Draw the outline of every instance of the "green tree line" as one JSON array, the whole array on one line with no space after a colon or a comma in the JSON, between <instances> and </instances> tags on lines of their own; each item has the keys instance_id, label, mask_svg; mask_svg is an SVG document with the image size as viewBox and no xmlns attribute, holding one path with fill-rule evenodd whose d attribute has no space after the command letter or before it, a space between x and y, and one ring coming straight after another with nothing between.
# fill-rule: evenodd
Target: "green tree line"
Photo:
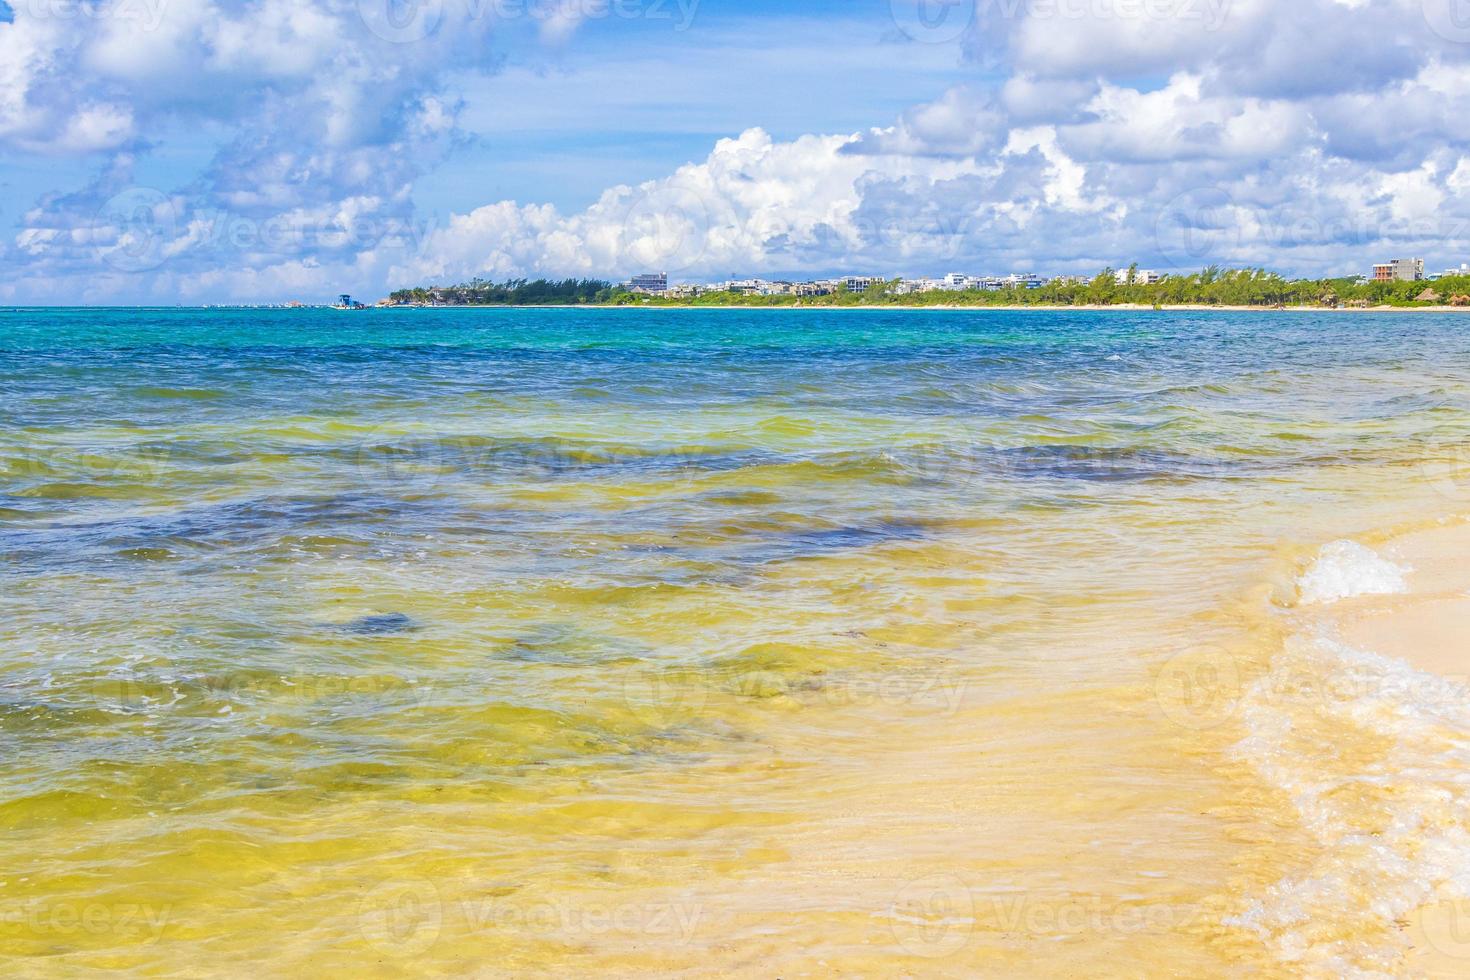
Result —
<instances>
[{"instance_id":1,"label":"green tree line","mask_svg":"<svg viewBox=\"0 0 1470 980\"><path fill-rule=\"evenodd\" d=\"M861 292L840 287L825 296L764 296L710 290L694 297L674 298L634 293L603 280L581 279L490 282L478 279L462 285L398 290L389 297L395 303L433 305L576 305L744 307L821 306L1087 306L1128 305L1159 306L1188 305L1265 307L1290 306L1387 306L1470 305L1470 276L1450 277L1434 282L1361 282L1353 278L1289 279L1264 269L1228 269L1212 266L1190 274L1169 275L1154 284L1135 280L1136 267L1127 271L1121 283L1114 269L1105 269L1089 281L1051 281L1036 289L1014 287L995 290L939 290L925 293L897 294L898 280L880 282Z\"/></svg>"},{"instance_id":2,"label":"green tree line","mask_svg":"<svg viewBox=\"0 0 1470 980\"><path fill-rule=\"evenodd\" d=\"M466 306L471 305L585 305L611 302L614 294L612 283L594 279L535 280L513 279L498 283L477 278L467 283L444 287L422 287L398 290L390 294L390 301L397 304Z\"/></svg>"}]
</instances>

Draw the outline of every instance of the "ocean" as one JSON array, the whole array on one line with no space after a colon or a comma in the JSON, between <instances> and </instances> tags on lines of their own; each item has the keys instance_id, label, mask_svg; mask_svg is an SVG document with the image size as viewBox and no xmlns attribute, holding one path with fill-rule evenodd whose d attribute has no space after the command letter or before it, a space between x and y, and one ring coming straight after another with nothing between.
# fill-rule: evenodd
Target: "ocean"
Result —
<instances>
[{"instance_id":1,"label":"ocean","mask_svg":"<svg viewBox=\"0 0 1470 980\"><path fill-rule=\"evenodd\" d=\"M1402 970L1408 914L1434 896L1470 895L1465 769L1470 722L1388 667L1313 648L1302 600L1351 594L1394 574L1348 545L1470 514L1470 319L1455 315L1001 311L0 309L0 960L7 975L290 976L748 975L786 976L1378 975Z\"/></svg>"}]
</instances>

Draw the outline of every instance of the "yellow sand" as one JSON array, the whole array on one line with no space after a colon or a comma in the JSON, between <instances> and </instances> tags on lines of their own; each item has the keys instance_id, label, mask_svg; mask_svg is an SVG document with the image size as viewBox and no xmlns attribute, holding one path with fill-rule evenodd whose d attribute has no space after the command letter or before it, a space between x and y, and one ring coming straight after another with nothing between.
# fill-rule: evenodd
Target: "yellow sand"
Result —
<instances>
[{"instance_id":1,"label":"yellow sand","mask_svg":"<svg viewBox=\"0 0 1470 980\"><path fill-rule=\"evenodd\" d=\"M1430 529L1417 531L1374 544L1379 553L1410 570L1408 594L1366 597L1335 603L1319 614L1322 626L1336 633L1349 646L1400 659L1421 670L1462 683L1470 682L1470 524L1450 524ZM1450 898L1429 903L1402 925L1412 947L1406 959L1404 975L1437 978L1470 977L1470 901Z\"/></svg>"}]
</instances>

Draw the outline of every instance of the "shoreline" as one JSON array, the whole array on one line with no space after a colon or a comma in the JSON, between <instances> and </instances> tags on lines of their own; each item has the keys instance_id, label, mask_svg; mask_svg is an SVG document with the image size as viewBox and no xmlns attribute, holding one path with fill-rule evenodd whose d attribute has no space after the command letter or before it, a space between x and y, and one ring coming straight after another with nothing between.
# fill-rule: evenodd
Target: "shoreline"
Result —
<instances>
[{"instance_id":1,"label":"shoreline","mask_svg":"<svg viewBox=\"0 0 1470 980\"><path fill-rule=\"evenodd\" d=\"M1470 706L1470 650L1463 639L1470 634L1470 567L1462 558L1470 547L1470 518L1444 518L1427 527L1389 529L1363 538L1370 551L1388 562L1401 578L1396 584L1393 573L1366 592L1301 607L1306 629L1298 635L1340 645L1347 658L1336 681L1348 685L1334 694L1323 688L1323 700L1355 692L1364 712L1375 711L1374 702L1405 699L1403 710L1413 716L1417 724ZM1470 901L1453 893L1450 879L1426 878L1419 882L1428 892L1415 908L1399 919L1398 927L1407 946L1404 956L1412 975L1438 978L1463 976L1470 954ZM1361 678L1374 668L1354 659L1367 656L1395 665L1364 688ZM1430 822L1440 828L1434 835L1462 833L1466 829L1444 811L1427 810L1443 819ZM1371 767L1355 775L1360 780L1375 779ZM1392 771L1391 756L1381 760ZM1447 845L1454 838L1446 837L1437 843Z\"/></svg>"},{"instance_id":2,"label":"shoreline","mask_svg":"<svg viewBox=\"0 0 1470 980\"><path fill-rule=\"evenodd\" d=\"M1470 632L1470 568L1462 559L1470 548L1470 523L1460 522L1399 534L1374 547L1387 559L1405 569L1406 590L1401 593L1344 600L1330 621L1349 645L1400 659L1417 669L1463 685L1470 684L1470 655L1462 642Z\"/></svg>"},{"instance_id":3,"label":"shoreline","mask_svg":"<svg viewBox=\"0 0 1470 980\"><path fill-rule=\"evenodd\" d=\"M1470 308L1441 305L1416 307L1378 306L1371 307L1265 306L1188 304L1154 306L1145 304L1075 305L1036 304L958 305L949 304L915 305L731 304L709 305L685 303L661 303L656 305L630 304L572 304L546 305L470 304L447 306L378 306L366 308L374 310L447 310L464 309L487 310L687 310L909 312L941 311L960 312L1066 312L1213 312L1357 314L1393 313L1445 313L1470 314Z\"/></svg>"}]
</instances>

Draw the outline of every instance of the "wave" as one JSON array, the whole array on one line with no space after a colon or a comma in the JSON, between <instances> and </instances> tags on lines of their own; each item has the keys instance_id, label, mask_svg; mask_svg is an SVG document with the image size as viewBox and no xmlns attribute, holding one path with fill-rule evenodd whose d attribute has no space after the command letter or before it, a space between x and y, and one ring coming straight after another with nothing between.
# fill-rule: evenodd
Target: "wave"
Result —
<instances>
[{"instance_id":1,"label":"wave","mask_svg":"<svg viewBox=\"0 0 1470 980\"><path fill-rule=\"evenodd\" d=\"M1308 605L1330 603L1347 598L1366 595L1399 594L1407 591L1406 575L1408 570L1384 558L1370 549L1353 541L1342 540L1325 545L1316 561L1298 582L1299 602Z\"/></svg>"},{"instance_id":2,"label":"wave","mask_svg":"<svg viewBox=\"0 0 1470 980\"><path fill-rule=\"evenodd\" d=\"M1240 714L1247 733L1233 753L1291 801L1306 839L1287 873L1225 922L1254 933L1281 962L1299 975L1362 978L1405 974L1405 955L1424 941L1411 928L1415 913L1434 902L1470 898L1470 687L1347 640L1341 628L1383 597L1408 594L1407 570L1359 543L1340 540L1327 545L1297 582L1301 619L1266 672L1247 689Z\"/></svg>"}]
</instances>

